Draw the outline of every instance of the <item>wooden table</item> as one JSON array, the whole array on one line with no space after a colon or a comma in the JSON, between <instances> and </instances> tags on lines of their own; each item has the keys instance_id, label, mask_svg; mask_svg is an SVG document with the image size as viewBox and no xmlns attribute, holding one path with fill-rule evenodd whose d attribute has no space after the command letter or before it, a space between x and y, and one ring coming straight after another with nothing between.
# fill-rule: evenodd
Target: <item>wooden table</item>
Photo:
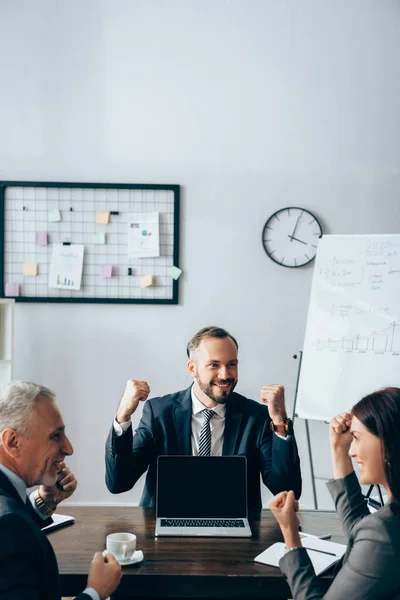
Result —
<instances>
[{"instance_id":1,"label":"wooden table","mask_svg":"<svg viewBox=\"0 0 400 600\"><path fill-rule=\"evenodd\" d=\"M134 532L137 536L137 548L143 551L145 560L141 564L123 567L123 578L114 598L239 598L286 599L290 597L290 590L279 569L253 562L254 557L274 542L282 540L279 528L271 513L265 510L250 520L253 533L253 538L154 538L155 516L153 509L125 507L66 507L64 512L75 517L76 521L74 525L50 533L48 537L57 555L63 596L74 596L86 587L88 569L94 553L104 550L106 536L113 532ZM303 526L331 532L333 541L345 543L336 514L332 512L305 511L300 513L300 521ZM331 573L322 578L328 589L332 577Z\"/></svg>"}]
</instances>

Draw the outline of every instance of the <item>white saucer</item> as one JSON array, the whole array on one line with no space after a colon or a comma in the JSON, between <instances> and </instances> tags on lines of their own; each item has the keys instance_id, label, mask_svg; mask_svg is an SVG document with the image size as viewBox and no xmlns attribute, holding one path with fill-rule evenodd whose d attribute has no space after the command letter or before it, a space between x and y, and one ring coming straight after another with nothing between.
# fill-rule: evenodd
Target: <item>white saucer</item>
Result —
<instances>
[{"instance_id":1,"label":"white saucer","mask_svg":"<svg viewBox=\"0 0 400 600\"><path fill-rule=\"evenodd\" d=\"M144 558L143 552L139 550L136 550L129 558L125 560L121 560L117 559L120 565L122 566L126 566L142 562ZM106 550L103 551L103 555L104 557L107 553L111 553Z\"/></svg>"}]
</instances>

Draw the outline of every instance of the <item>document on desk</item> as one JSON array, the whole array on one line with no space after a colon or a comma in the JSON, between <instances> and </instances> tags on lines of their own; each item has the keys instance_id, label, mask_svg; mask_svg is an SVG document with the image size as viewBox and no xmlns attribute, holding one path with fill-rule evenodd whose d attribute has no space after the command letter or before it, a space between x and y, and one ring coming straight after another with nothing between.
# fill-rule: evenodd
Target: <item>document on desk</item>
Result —
<instances>
[{"instance_id":1,"label":"document on desk","mask_svg":"<svg viewBox=\"0 0 400 600\"><path fill-rule=\"evenodd\" d=\"M306 549L312 563L317 576L321 574L342 558L346 550L346 545L336 543L315 538L302 538L302 545ZM285 545L281 542L277 542L255 557L254 561L273 566L279 566L279 561L284 555Z\"/></svg>"},{"instance_id":2,"label":"document on desk","mask_svg":"<svg viewBox=\"0 0 400 600\"><path fill-rule=\"evenodd\" d=\"M43 528L42 529L43 532L47 533L54 530L74 523L75 522L75 518L71 516L58 514L53 514L52 519L53 522L47 526Z\"/></svg>"}]
</instances>

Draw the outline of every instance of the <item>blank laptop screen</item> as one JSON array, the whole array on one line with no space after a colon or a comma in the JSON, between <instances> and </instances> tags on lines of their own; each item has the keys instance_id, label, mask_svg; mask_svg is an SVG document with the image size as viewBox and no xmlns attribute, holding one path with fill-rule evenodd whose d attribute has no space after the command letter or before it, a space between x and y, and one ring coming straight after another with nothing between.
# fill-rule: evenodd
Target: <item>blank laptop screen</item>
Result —
<instances>
[{"instance_id":1,"label":"blank laptop screen","mask_svg":"<svg viewBox=\"0 0 400 600\"><path fill-rule=\"evenodd\" d=\"M206 457L160 456L158 460L157 511L157 517L172 518L247 518L246 458L241 456L233 457Z\"/></svg>"}]
</instances>

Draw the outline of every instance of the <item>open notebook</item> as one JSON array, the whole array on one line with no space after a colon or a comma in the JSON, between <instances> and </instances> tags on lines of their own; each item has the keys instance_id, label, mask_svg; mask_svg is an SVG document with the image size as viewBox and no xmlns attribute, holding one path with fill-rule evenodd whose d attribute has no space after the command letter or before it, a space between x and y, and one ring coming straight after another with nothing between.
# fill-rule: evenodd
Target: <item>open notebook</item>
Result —
<instances>
[{"instance_id":1,"label":"open notebook","mask_svg":"<svg viewBox=\"0 0 400 600\"><path fill-rule=\"evenodd\" d=\"M311 538L302 538L302 545L305 547L313 565L316 575L321 574L342 558L346 550L346 545L309 537ZM279 561L284 555L285 544L281 542L277 542L255 557L254 561L278 567Z\"/></svg>"}]
</instances>

